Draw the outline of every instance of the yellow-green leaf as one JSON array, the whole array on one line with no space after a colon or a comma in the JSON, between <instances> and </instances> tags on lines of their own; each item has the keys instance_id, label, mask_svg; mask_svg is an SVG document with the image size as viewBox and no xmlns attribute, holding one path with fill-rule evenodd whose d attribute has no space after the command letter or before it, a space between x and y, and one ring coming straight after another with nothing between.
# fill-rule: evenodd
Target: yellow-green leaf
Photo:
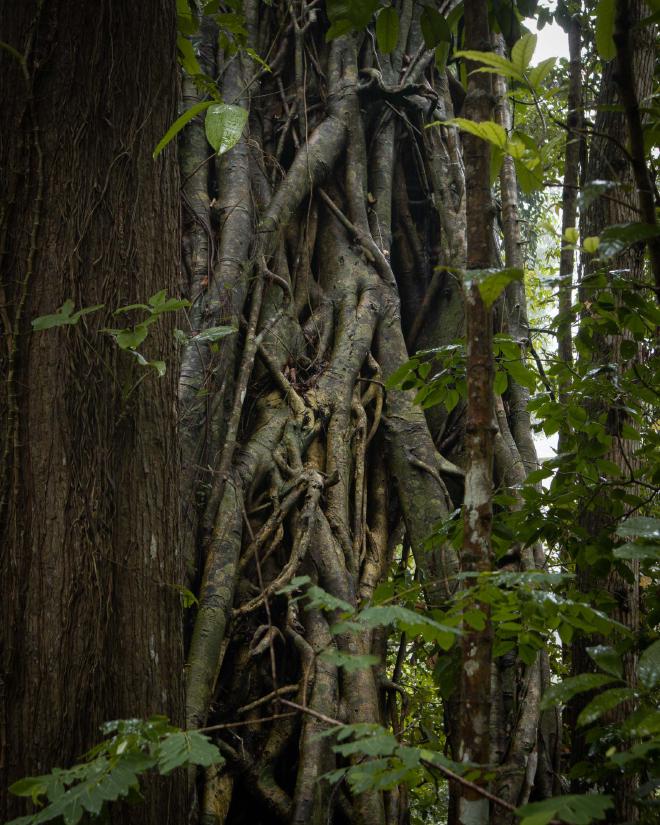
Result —
<instances>
[{"instance_id":1,"label":"yellow-green leaf","mask_svg":"<svg viewBox=\"0 0 660 825\"><path fill-rule=\"evenodd\" d=\"M590 236L584 239L583 246L585 251L590 254L594 254L597 250L601 239L597 236Z\"/></svg>"},{"instance_id":2,"label":"yellow-green leaf","mask_svg":"<svg viewBox=\"0 0 660 825\"><path fill-rule=\"evenodd\" d=\"M516 68L522 73L527 69L531 62L537 43L537 37L535 34L527 33L514 44L511 53L511 61Z\"/></svg>"}]
</instances>

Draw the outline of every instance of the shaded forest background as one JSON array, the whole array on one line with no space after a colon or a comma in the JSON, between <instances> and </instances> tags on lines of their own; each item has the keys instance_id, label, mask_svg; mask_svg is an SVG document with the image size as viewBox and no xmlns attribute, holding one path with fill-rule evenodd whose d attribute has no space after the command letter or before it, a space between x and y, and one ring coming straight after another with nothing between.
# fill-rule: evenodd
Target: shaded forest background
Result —
<instances>
[{"instance_id":1,"label":"shaded forest background","mask_svg":"<svg viewBox=\"0 0 660 825\"><path fill-rule=\"evenodd\" d=\"M117 822L409 824L652 822L657 815L659 726L657 341L660 250L655 179L658 137L656 4L615 0L544 7L534 2L207 2L145 0L138 8L58 2L0 3L2 346L2 708L0 813L24 824L104 815ZM536 31L554 20L568 33L570 60L535 60ZM556 456L539 462L534 436L557 439Z\"/></svg>"}]
</instances>

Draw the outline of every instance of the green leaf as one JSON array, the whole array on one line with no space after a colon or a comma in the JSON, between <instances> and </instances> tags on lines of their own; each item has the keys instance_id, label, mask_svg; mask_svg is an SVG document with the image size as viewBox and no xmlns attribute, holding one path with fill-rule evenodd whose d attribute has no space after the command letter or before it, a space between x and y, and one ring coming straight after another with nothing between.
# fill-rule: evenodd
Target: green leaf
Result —
<instances>
[{"instance_id":1,"label":"green leaf","mask_svg":"<svg viewBox=\"0 0 660 825\"><path fill-rule=\"evenodd\" d=\"M148 300L149 305L153 314L159 314L173 311L190 306L190 302L186 299L166 298L166 290L162 290L151 296Z\"/></svg>"},{"instance_id":2,"label":"green leaf","mask_svg":"<svg viewBox=\"0 0 660 825\"><path fill-rule=\"evenodd\" d=\"M441 43L451 43L451 32L448 24L444 17L434 7L428 6L423 9L420 19L420 24L425 46L430 49L436 47Z\"/></svg>"},{"instance_id":3,"label":"green leaf","mask_svg":"<svg viewBox=\"0 0 660 825\"><path fill-rule=\"evenodd\" d=\"M527 76L530 87L537 92L541 91L542 85L554 67L557 59L556 57L551 57L543 61L529 71Z\"/></svg>"},{"instance_id":4,"label":"green leaf","mask_svg":"<svg viewBox=\"0 0 660 825\"><path fill-rule=\"evenodd\" d=\"M327 649L320 654L319 659L330 663L342 668L347 672L352 672L378 664L380 660L378 656L368 654L362 655L347 653L334 649Z\"/></svg>"},{"instance_id":5,"label":"green leaf","mask_svg":"<svg viewBox=\"0 0 660 825\"><path fill-rule=\"evenodd\" d=\"M496 182L501 170L505 153L499 148L492 145L490 157L490 185L493 186Z\"/></svg>"},{"instance_id":6,"label":"green leaf","mask_svg":"<svg viewBox=\"0 0 660 825\"><path fill-rule=\"evenodd\" d=\"M526 195L542 189L543 185L542 169L539 163L534 167L520 159L514 159L517 179L521 189Z\"/></svg>"},{"instance_id":7,"label":"green leaf","mask_svg":"<svg viewBox=\"0 0 660 825\"><path fill-rule=\"evenodd\" d=\"M468 60L481 63L500 74L506 77L510 77L524 83L524 77L520 70L510 61L503 57L492 52L487 52L472 50L464 50L455 52L455 56Z\"/></svg>"},{"instance_id":8,"label":"green leaf","mask_svg":"<svg viewBox=\"0 0 660 825\"><path fill-rule=\"evenodd\" d=\"M378 48L382 54L390 54L397 46L399 35L399 17L396 9L392 6L388 6L381 10L376 19L376 35Z\"/></svg>"},{"instance_id":9,"label":"green leaf","mask_svg":"<svg viewBox=\"0 0 660 825\"><path fill-rule=\"evenodd\" d=\"M505 131L502 126L493 121L486 121L478 122L468 119L459 117L447 121L447 125L457 125L462 131L466 131L488 142L502 150L507 149L507 136Z\"/></svg>"},{"instance_id":10,"label":"green leaf","mask_svg":"<svg viewBox=\"0 0 660 825\"><path fill-rule=\"evenodd\" d=\"M146 338L148 334L148 329L146 324L138 324L133 329L129 328L118 330L107 330L115 339L117 344L121 349L128 350L136 349Z\"/></svg>"},{"instance_id":11,"label":"green leaf","mask_svg":"<svg viewBox=\"0 0 660 825\"><path fill-rule=\"evenodd\" d=\"M592 723L600 718L603 714L625 701L635 696L635 692L632 688L612 688L596 696L582 711L579 715L577 721L577 726L584 726Z\"/></svg>"},{"instance_id":12,"label":"green leaf","mask_svg":"<svg viewBox=\"0 0 660 825\"><path fill-rule=\"evenodd\" d=\"M158 769L161 774L166 775L176 768L182 765L197 765L205 767L215 764L223 764L224 760L216 746L212 744L207 737L196 731L181 731L174 733L168 734L163 740L158 750Z\"/></svg>"},{"instance_id":13,"label":"green leaf","mask_svg":"<svg viewBox=\"0 0 660 825\"><path fill-rule=\"evenodd\" d=\"M623 678L623 666L621 657L612 646L602 645L587 647L586 650L591 659L596 663L601 670L619 679Z\"/></svg>"},{"instance_id":14,"label":"green leaf","mask_svg":"<svg viewBox=\"0 0 660 825\"><path fill-rule=\"evenodd\" d=\"M513 268L496 269L470 270L466 271L466 277L477 284L482 299L488 308L492 305L510 282L523 280L524 276L524 271L519 268Z\"/></svg>"},{"instance_id":15,"label":"green leaf","mask_svg":"<svg viewBox=\"0 0 660 825\"><path fill-rule=\"evenodd\" d=\"M565 704L574 696L580 693L587 692L611 683L614 679L610 676L602 674L583 673L577 676L568 678L558 684L551 685L545 693L542 700L541 705L542 709L548 709L559 703Z\"/></svg>"},{"instance_id":16,"label":"green leaf","mask_svg":"<svg viewBox=\"0 0 660 825\"><path fill-rule=\"evenodd\" d=\"M599 794L590 794L588 795L570 795L555 797L538 802L530 803L517 809L516 813L521 819L520 825L546 825L554 819L559 819L572 825L587 825L594 820L601 820L605 819L607 811L614 807L611 796Z\"/></svg>"},{"instance_id":17,"label":"green leaf","mask_svg":"<svg viewBox=\"0 0 660 825\"><path fill-rule=\"evenodd\" d=\"M635 538L640 537L653 540L660 540L660 519L642 516L631 517L620 523L616 530L616 534L622 537L630 537Z\"/></svg>"},{"instance_id":18,"label":"green leaf","mask_svg":"<svg viewBox=\"0 0 660 825\"><path fill-rule=\"evenodd\" d=\"M245 51L247 55L267 72L272 73L271 67L269 65L254 49L250 48L246 48Z\"/></svg>"},{"instance_id":19,"label":"green leaf","mask_svg":"<svg viewBox=\"0 0 660 825\"><path fill-rule=\"evenodd\" d=\"M325 38L326 42L329 42L350 32L353 31L354 26L350 20L346 18L342 18L332 23L327 32Z\"/></svg>"},{"instance_id":20,"label":"green leaf","mask_svg":"<svg viewBox=\"0 0 660 825\"><path fill-rule=\"evenodd\" d=\"M563 236L563 240L569 244L577 244L579 237L579 230L575 227L568 227L564 232Z\"/></svg>"},{"instance_id":21,"label":"green leaf","mask_svg":"<svg viewBox=\"0 0 660 825\"><path fill-rule=\"evenodd\" d=\"M166 365L164 361L160 360L147 360L142 354L131 348L127 351L136 357L136 359L141 366L149 367L155 370L159 378L162 378L166 373Z\"/></svg>"},{"instance_id":22,"label":"green leaf","mask_svg":"<svg viewBox=\"0 0 660 825\"><path fill-rule=\"evenodd\" d=\"M214 105L214 100L197 103L181 115L172 125L167 131L161 140L157 145L153 152L154 160L171 141L196 115Z\"/></svg>"},{"instance_id":23,"label":"green leaf","mask_svg":"<svg viewBox=\"0 0 660 825\"><path fill-rule=\"evenodd\" d=\"M228 326L217 326L208 328L199 333L190 340L199 343L204 343L213 342L232 334L236 333L236 328Z\"/></svg>"},{"instance_id":24,"label":"green leaf","mask_svg":"<svg viewBox=\"0 0 660 825\"><path fill-rule=\"evenodd\" d=\"M190 40L182 35L177 35L177 48L179 52L179 57L181 64L186 72L191 78L202 74L201 68L194 52L193 46Z\"/></svg>"},{"instance_id":25,"label":"green leaf","mask_svg":"<svg viewBox=\"0 0 660 825\"><path fill-rule=\"evenodd\" d=\"M177 0L176 4L177 18L177 29L183 34L189 35L194 34L197 30L197 23L193 16L188 0Z\"/></svg>"},{"instance_id":26,"label":"green leaf","mask_svg":"<svg viewBox=\"0 0 660 825\"><path fill-rule=\"evenodd\" d=\"M446 67L450 49L450 42L442 42L435 48L434 57L436 68L438 72L443 73Z\"/></svg>"},{"instance_id":27,"label":"green leaf","mask_svg":"<svg viewBox=\"0 0 660 825\"><path fill-rule=\"evenodd\" d=\"M609 258L638 243L643 243L660 235L660 227L645 223L623 223L609 226L602 231L598 251L603 258Z\"/></svg>"},{"instance_id":28,"label":"green leaf","mask_svg":"<svg viewBox=\"0 0 660 825\"><path fill-rule=\"evenodd\" d=\"M649 689L653 689L660 684L660 640L657 640L644 650L639 659L638 671L639 679L644 686Z\"/></svg>"},{"instance_id":29,"label":"green leaf","mask_svg":"<svg viewBox=\"0 0 660 825\"><path fill-rule=\"evenodd\" d=\"M633 542L628 542L613 549L613 555L617 558L627 560L641 560L660 561L660 545L650 545Z\"/></svg>"},{"instance_id":30,"label":"green leaf","mask_svg":"<svg viewBox=\"0 0 660 825\"><path fill-rule=\"evenodd\" d=\"M589 236L584 239L583 246L585 251L590 254L594 254L597 252L600 242L600 238L597 236Z\"/></svg>"},{"instance_id":31,"label":"green leaf","mask_svg":"<svg viewBox=\"0 0 660 825\"><path fill-rule=\"evenodd\" d=\"M55 314L40 316L32 320L33 331L41 331L52 328L67 325L75 325L82 316L101 309L105 305L97 305L85 308L73 313L74 303L71 299L65 301Z\"/></svg>"},{"instance_id":32,"label":"green leaf","mask_svg":"<svg viewBox=\"0 0 660 825\"><path fill-rule=\"evenodd\" d=\"M604 61L608 61L612 59L616 56L616 49L613 38L616 0L600 0L597 6L596 11L595 44L599 55Z\"/></svg>"},{"instance_id":33,"label":"green leaf","mask_svg":"<svg viewBox=\"0 0 660 825\"><path fill-rule=\"evenodd\" d=\"M527 33L515 43L511 51L511 62L522 74L526 71L530 64L536 48L538 38L536 34Z\"/></svg>"},{"instance_id":34,"label":"green leaf","mask_svg":"<svg viewBox=\"0 0 660 825\"><path fill-rule=\"evenodd\" d=\"M207 112L205 122L206 135L209 143L219 155L229 151L240 139L248 117L247 110L239 106L213 103Z\"/></svg>"},{"instance_id":35,"label":"green leaf","mask_svg":"<svg viewBox=\"0 0 660 825\"><path fill-rule=\"evenodd\" d=\"M16 796L29 797L36 806L40 803L40 797L46 795L48 788L48 784L43 776L37 777L26 777L10 785L9 791Z\"/></svg>"}]
</instances>

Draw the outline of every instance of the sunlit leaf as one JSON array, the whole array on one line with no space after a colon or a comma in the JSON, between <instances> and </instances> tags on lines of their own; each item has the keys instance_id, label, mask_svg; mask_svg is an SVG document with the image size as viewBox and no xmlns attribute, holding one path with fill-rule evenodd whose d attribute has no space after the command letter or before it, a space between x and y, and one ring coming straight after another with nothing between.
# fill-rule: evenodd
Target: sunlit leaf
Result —
<instances>
[{"instance_id":1,"label":"sunlit leaf","mask_svg":"<svg viewBox=\"0 0 660 825\"><path fill-rule=\"evenodd\" d=\"M228 151L239 141L246 123L248 115L247 109L234 105L213 103L208 109L205 120L205 129L208 140L219 156Z\"/></svg>"}]
</instances>

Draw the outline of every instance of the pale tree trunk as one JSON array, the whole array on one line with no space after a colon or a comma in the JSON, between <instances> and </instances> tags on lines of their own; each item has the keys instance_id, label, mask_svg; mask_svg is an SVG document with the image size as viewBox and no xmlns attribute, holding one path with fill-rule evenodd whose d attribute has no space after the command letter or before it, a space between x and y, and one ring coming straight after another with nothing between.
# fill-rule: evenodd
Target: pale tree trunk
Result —
<instances>
[{"instance_id":1,"label":"pale tree trunk","mask_svg":"<svg viewBox=\"0 0 660 825\"><path fill-rule=\"evenodd\" d=\"M152 151L176 115L175 12L170 3L151 0L129 8L110 2L83 4L62 0L51 3L2 3L3 40L23 56L23 64L5 49L0 50L2 209L0 214L2 361L2 504L0 517L2 612L1 811L3 818L19 812L17 800L4 793L9 782L76 762L100 737L99 724L115 718L166 714L175 724L183 721L183 652L179 587L183 571L179 534L175 391L177 368L172 319L152 325L144 355L166 361L168 374L159 380L100 330L118 325L111 312L165 290L170 295L178 293L178 247L177 170L173 148L153 162ZM182 822L186 806L182 776L147 787L145 805L135 812L117 811L117 822ZM32 333L30 320L54 312L69 298L78 309L104 303L105 308L73 325Z\"/></svg>"},{"instance_id":2,"label":"pale tree trunk","mask_svg":"<svg viewBox=\"0 0 660 825\"><path fill-rule=\"evenodd\" d=\"M249 124L236 147L210 163L201 122L194 121L181 136L184 232L183 257L192 332L227 323L237 331L214 346L192 342L184 348L180 386L186 559L201 603L193 616L187 674L189 725L231 725L215 734L228 766L208 773L198 800L204 822L399 825L408 821L405 789L353 795L345 782L333 787L318 777L340 765L329 738L318 738L330 721L388 723L401 717L407 691L398 681L406 645L392 673L385 662L386 631L332 634L333 617L277 593L296 576L304 575L354 608L365 606L389 571L397 544L412 555L428 607L443 607L456 588L460 561L450 545L428 541L435 527L464 502L466 454L473 456L468 505L478 508L480 537L474 548L489 563L487 545L494 426L491 340L474 314L470 328L475 337L472 397L483 405L467 440L464 402L448 415L440 406L425 415L411 390L384 389L385 382L416 348L452 342L466 333L463 285L454 272L466 266L466 185L461 136L451 127L424 129L426 123L453 115L447 76L434 68L432 51L423 48L417 3L401 2L399 43L391 55L376 54L370 35L352 33L326 44L325 12L302 3L267 5L252 0L244 6L249 46L267 57L272 72L264 72L245 55L231 56L216 48L215 24L206 20L193 42L206 73L219 78L223 99L249 108ZM471 165L473 209L491 207L482 151L473 144L464 155ZM495 254L492 230L473 222L471 268L489 267ZM320 655L326 650L378 656L379 665L350 673ZM488 763L488 690L476 699L486 728L477 748L465 737L470 759ZM475 311L488 328L489 313L473 291ZM201 98L191 85L183 86L187 105ZM475 658L490 669L490 653Z\"/></svg>"}]
</instances>

